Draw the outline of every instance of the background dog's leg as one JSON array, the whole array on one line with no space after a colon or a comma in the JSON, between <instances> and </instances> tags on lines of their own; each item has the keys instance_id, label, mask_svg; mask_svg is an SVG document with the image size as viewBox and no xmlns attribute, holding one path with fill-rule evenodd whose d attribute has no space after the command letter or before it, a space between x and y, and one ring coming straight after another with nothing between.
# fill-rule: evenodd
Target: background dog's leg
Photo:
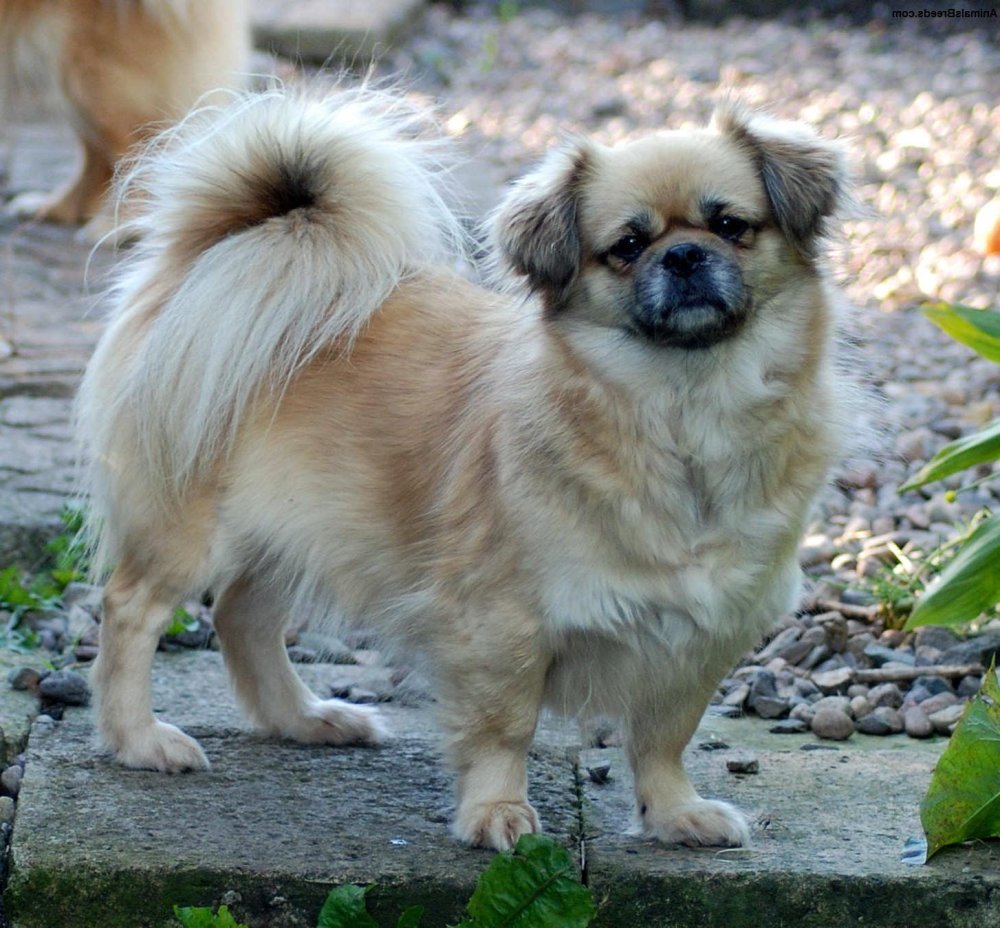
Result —
<instances>
[{"instance_id":1,"label":"background dog's leg","mask_svg":"<svg viewBox=\"0 0 1000 928\"><path fill-rule=\"evenodd\" d=\"M376 743L386 734L376 711L335 699L323 700L313 694L297 675L288 657L284 641L284 629L287 622L286 605L266 584L244 577L230 585L217 599L214 608L214 624L220 640L223 655L239 702L253 722L265 732L303 742L336 744Z\"/></svg>"},{"instance_id":2,"label":"background dog's leg","mask_svg":"<svg viewBox=\"0 0 1000 928\"><path fill-rule=\"evenodd\" d=\"M149 582L133 573L125 563L114 571L105 588L99 654L93 671L98 704L98 722L100 734L120 762L128 767L149 768L171 773L208 767L208 762L197 742L174 726L156 720L152 712L150 671L160 634L172 617L174 603L158 592Z\"/></svg>"},{"instance_id":3,"label":"background dog's leg","mask_svg":"<svg viewBox=\"0 0 1000 928\"><path fill-rule=\"evenodd\" d=\"M512 848L520 835L542 829L536 812L528 801L526 759L534 734L542 698L547 663L532 631L520 638L513 621L462 631L463 645L444 657L438 694L440 718L449 735L449 758L457 773L458 808L452 830L459 839L471 845L504 850ZM469 633L477 638L468 642Z\"/></svg>"},{"instance_id":4,"label":"background dog's leg","mask_svg":"<svg viewBox=\"0 0 1000 928\"><path fill-rule=\"evenodd\" d=\"M693 846L739 846L749 843L749 834L745 818L736 808L724 802L701 799L689 780L682 763L682 753L693 735L708 702L710 692L700 693L695 689L676 688L647 695L631 707L627 721L628 752L635 778L635 790L640 829L643 834L671 844L678 843Z\"/></svg>"},{"instance_id":5,"label":"background dog's leg","mask_svg":"<svg viewBox=\"0 0 1000 928\"><path fill-rule=\"evenodd\" d=\"M29 192L19 195L10 203L10 210L19 216L45 221L68 224L76 224L91 218L100 208L104 196L110 187L113 171L112 164L101 150L91 142L83 140L83 161L76 175L66 185L52 193Z\"/></svg>"}]
</instances>

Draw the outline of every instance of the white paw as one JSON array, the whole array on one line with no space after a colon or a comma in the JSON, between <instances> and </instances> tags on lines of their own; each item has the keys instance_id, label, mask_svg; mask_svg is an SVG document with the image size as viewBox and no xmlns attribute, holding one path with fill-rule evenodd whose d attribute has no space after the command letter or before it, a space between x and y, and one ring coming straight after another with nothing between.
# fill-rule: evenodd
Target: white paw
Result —
<instances>
[{"instance_id":1,"label":"white paw","mask_svg":"<svg viewBox=\"0 0 1000 928\"><path fill-rule=\"evenodd\" d=\"M371 745L379 743L387 737L388 732L377 710L335 699L327 700L318 700L306 706L298 717L277 722L267 727L275 734L305 743L323 743L335 745L367 744Z\"/></svg>"},{"instance_id":2,"label":"white paw","mask_svg":"<svg viewBox=\"0 0 1000 928\"><path fill-rule=\"evenodd\" d=\"M23 219L34 219L52 204L52 194L36 191L29 191L17 195L4 206L4 212L12 216Z\"/></svg>"},{"instance_id":3,"label":"white paw","mask_svg":"<svg viewBox=\"0 0 1000 928\"><path fill-rule=\"evenodd\" d=\"M209 763L198 742L174 726L163 722L155 721L150 725L127 733L112 749L116 760L126 767L138 769L149 769L170 773L208 769Z\"/></svg>"},{"instance_id":4,"label":"white paw","mask_svg":"<svg viewBox=\"0 0 1000 928\"><path fill-rule=\"evenodd\" d=\"M750 845L750 834L746 820L741 812L728 803L698 798L676 809L671 810L670 814L662 817L648 812L640 817L639 831L643 836L654 838L666 844L680 844L693 847L706 846L736 847Z\"/></svg>"},{"instance_id":5,"label":"white paw","mask_svg":"<svg viewBox=\"0 0 1000 928\"><path fill-rule=\"evenodd\" d=\"M489 848L501 851L512 849L521 835L541 831L541 826L537 813L528 802L500 802L480 803L460 808L453 826L453 832L459 840L471 846Z\"/></svg>"}]
</instances>

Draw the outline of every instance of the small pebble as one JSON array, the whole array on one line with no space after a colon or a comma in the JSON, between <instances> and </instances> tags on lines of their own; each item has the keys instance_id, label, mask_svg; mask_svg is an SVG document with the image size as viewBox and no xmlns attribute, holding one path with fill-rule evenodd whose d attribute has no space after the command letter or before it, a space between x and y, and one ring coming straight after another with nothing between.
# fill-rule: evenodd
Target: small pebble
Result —
<instances>
[{"instance_id":1,"label":"small pebble","mask_svg":"<svg viewBox=\"0 0 1000 928\"><path fill-rule=\"evenodd\" d=\"M0 775L0 787L6 795L14 798L18 795L23 774L22 769L18 766L14 765L4 769Z\"/></svg>"},{"instance_id":2,"label":"small pebble","mask_svg":"<svg viewBox=\"0 0 1000 928\"><path fill-rule=\"evenodd\" d=\"M934 728L923 709L919 706L910 706L903 713L904 730L909 737L921 739L931 737L934 733Z\"/></svg>"},{"instance_id":3,"label":"small pebble","mask_svg":"<svg viewBox=\"0 0 1000 928\"><path fill-rule=\"evenodd\" d=\"M587 767L588 776L591 782L597 785L604 785L610 780L611 763L604 763L591 767Z\"/></svg>"},{"instance_id":4,"label":"small pebble","mask_svg":"<svg viewBox=\"0 0 1000 928\"><path fill-rule=\"evenodd\" d=\"M803 733L809 730L809 724L805 719L797 717L790 717L790 718L778 721L768 729L770 733L779 734L796 734Z\"/></svg>"},{"instance_id":5,"label":"small pebble","mask_svg":"<svg viewBox=\"0 0 1000 928\"><path fill-rule=\"evenodd\" d=\"M12 669L8 674L8 682L12 689L22 691L36 691L39 685L42 675L36 668L24 666Z\"/></svg>"},{"instance_id":6,"label":"small pebble","mask_svg":"<svg viewBox=\"0 0 1000 928\"><path fill-rule=\"evenodd\" d=\"M903 703L903 695L898 685L891 682L875 685L870 691L867 698L871 705L876 708L885 706L893 708L899 708Z\"/></svg>"},{"instance_id":7,"label":"small pebble","mask_svg":"<svg viewBox=\"0 0 1000 928\"><path fill-rule=\"evenodd\" d=\"M43 700L64 705L77 706L84 706L90 703L90 689L86 681L81 675L69 670L59 670L46 675L39 684L39 693Z\"/></svg>"},{"instance_id":8,"label":"small pebble","mask_svg":"<svg viewBox=\"0 0 1000 928\"><path fill-rule=\"evenodd\" d=\"M758 758L751 756L741 756L727 759L726 764L727 769L730 773L739 774L754 774L759 773L759 762Z\"/></svg>"},{"instance_id":9,"label":"small pebble","mask_svg":"<svg viewBox=\"0 0 1000 928\"><path fill-rule=\"evenodd\" d=\"M940 710L927 716L936 733L944 735L950 735L961 718L965 709L965 705L961 704L956 704Z\"/></svg>"},{"instance_id":10,"label":"small pebble","mask_svg":"<svg viewBox=\"0 0 1000 928\"><path fill-rule=\"evenodd\" d=\"M854 732L854 724L849 715L842 711L834 708L824 708L819 710L814 714L811 724L811 731L823 740L835 740L840 741L848 739Z\"/></svg>"}]
</instances>

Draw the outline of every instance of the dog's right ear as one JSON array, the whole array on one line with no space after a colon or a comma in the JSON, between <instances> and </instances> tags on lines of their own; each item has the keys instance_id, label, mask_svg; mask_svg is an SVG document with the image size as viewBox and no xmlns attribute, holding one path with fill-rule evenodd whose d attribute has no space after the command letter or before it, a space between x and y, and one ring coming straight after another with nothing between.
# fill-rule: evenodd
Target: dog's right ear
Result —
<instances>
[{"instance_id":1,"label":"dog's right ear","mask_svg":"<svg viewBox=\"0 0 1000 928\"><path fill-rule=\"evenodd\" d=\"M581 141L550 152L538 167L515 183L492 218L492 236L498 262L505 270L525 278L531 289L542 294L548 305L558 302L577 277L581 266L581 244L578 226L578 206L581 187L590 165L592 154L586 142Z\"/></svg>"}]
</instances>

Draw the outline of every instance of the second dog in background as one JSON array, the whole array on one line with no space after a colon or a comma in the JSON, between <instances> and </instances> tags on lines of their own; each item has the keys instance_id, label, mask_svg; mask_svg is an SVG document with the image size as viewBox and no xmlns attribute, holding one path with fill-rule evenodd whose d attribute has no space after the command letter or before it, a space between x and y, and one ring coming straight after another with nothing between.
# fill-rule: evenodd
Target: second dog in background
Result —
<instances>
[{"instance_id":1,"label":"second dog in background","mask_svg":"<svg viewBox=\"0 0 1000 928\"><path fill-rule=\"evenodd\" d=\"M247 0L0 0L0 95L9 99L19 76L54 82L83 152L77 173L62 187L50 193L27 192L14 199L9 208L21 216L65 224L93 223L87 236L95 240L113 227L107 196L117 163L154 132L180 120L207 91L243 84L250 51Z\"/></svg>"}]
</instances>

